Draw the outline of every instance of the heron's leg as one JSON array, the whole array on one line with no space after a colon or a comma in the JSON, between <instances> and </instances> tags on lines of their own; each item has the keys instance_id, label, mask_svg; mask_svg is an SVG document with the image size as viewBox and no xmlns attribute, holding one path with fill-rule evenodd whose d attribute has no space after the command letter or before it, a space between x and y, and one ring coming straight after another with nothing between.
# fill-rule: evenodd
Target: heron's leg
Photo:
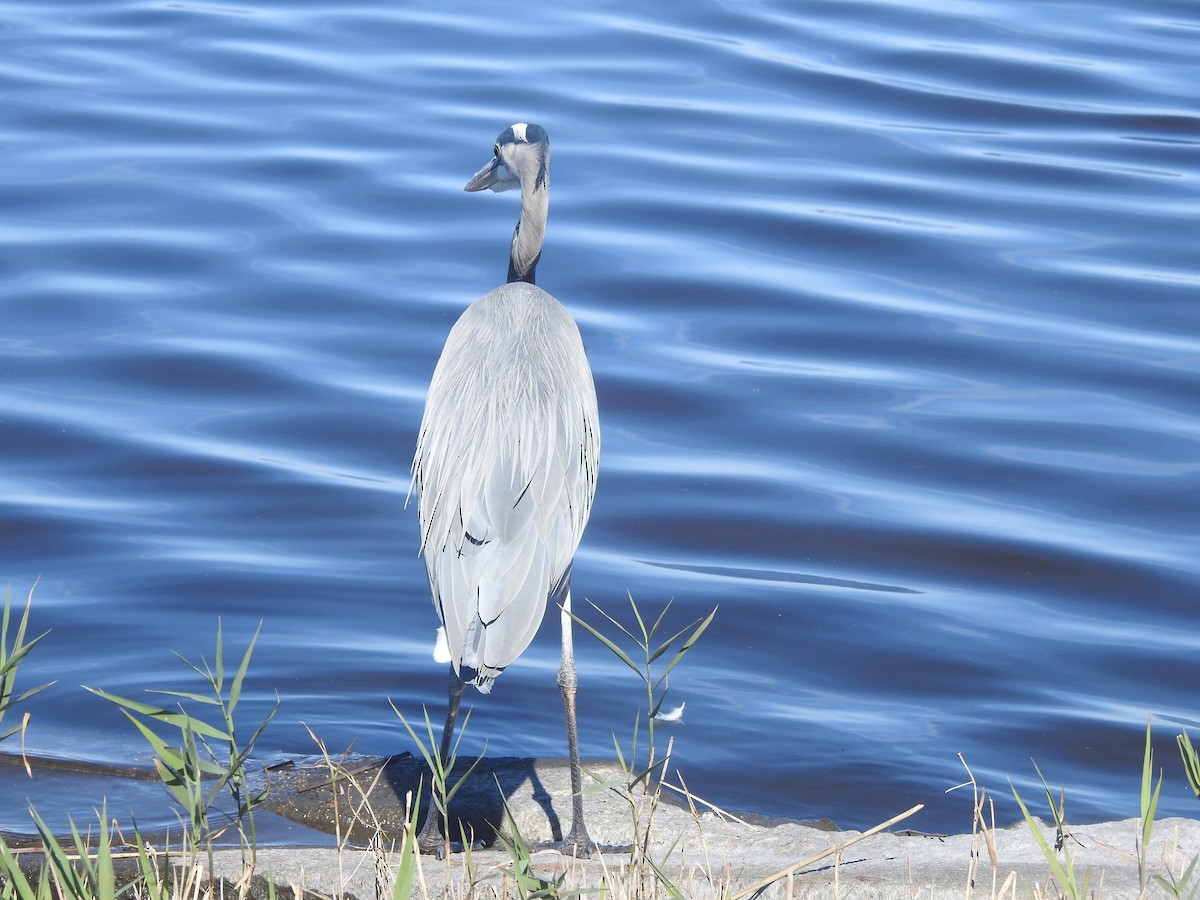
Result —
<instances>
[{"instance_id":1,"label":"heron's leg","mask_svg":"<svg viewBox=\"0 0 1200 900\"><path fill-rule=\"evenodd\" d=\"M452 738L464 688L464 683L451 664L449 671L448 698L447 716L442 733L439 751L439 758L443 767L449 759ZM425 821L418 838L418 846L421 852L427 853L434 852L441 856L445 846L445 840L441 818L431 795Z\"/></svg>"},{"instance_id":2,"label":"heron's leg","mask_svg":"<svg viewBox=\"0 0 1200 900\"><path fill-rule=\"evenodd\" d=\"M565 849L579 856L589 856L599 848L588 834L584 820L584 812L582 792L582 779L579 756L575 703L577 678L574 660L570 592L568 588L564 596L561 615L562 651L558 682L564 703L569 755L572 798L572 823L570 831L564 840Z\"/></svg>"}]
</instances>

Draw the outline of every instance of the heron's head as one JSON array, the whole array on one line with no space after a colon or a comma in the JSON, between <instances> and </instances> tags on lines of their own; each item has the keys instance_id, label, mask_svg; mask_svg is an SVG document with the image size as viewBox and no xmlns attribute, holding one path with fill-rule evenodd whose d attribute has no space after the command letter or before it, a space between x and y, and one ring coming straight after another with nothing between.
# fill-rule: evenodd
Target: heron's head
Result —
<instances>
[{"instance_id":1,"label":"heron's head","mask_svg":"<svg viewBox=\"0 0 1200 900\"><path fill-rule=\"evenodd\" d=\"M473 176L464 189L470 193L488 188L497 193L526 185L529 191L547 188L550 152L548 136L541 126L534 124L517 123L504 130L495 141L493 158Z\"/></svg>"}]
</instances>

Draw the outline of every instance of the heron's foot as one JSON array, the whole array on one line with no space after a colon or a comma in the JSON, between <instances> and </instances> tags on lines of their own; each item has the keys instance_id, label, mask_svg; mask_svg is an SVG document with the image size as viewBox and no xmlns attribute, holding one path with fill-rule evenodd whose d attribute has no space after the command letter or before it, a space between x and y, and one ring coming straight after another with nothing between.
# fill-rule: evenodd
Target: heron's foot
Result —
<instances>
[{"instance_id":1,"label":"heron's foot","mask_svg":"<svg viewBox=\"0 0 1200 900\"><path fill-rule=\"evenodd\" d=\"M464 852L468 849L475 851L488 849L490 845L484 840L476 840L466 844L460 841L453 841L448 844L442 839L434 846L430 848L424 847L418 841L418 851L426 855L432 855L438 860L445 860L447 853L447 846L451 855Z\"/></svg>"},{"instance_id":2,"label":"heron's foot","mask_svg":"<svg viewBox=\"0 0 1200 900\"><path fill-rule=\"evenodd\" d=\"M576 819L569 833L562 841L554 843L554 847L564 854L577 858L589 858L605 849L592 840L585 827L580 821Z\"/></svg>"},{"instance_id":3,"label":"heron's foot","mask_svg":"<svg viewBox=\"0 0 1200 900\"><path fill-rule=\"evenodd\" d=\"M438 859L444 859L446 855L447 841L440 827L440 817L436 810L431 806L423 826L417 837L417 848L420 853L426 855L433 855Z\"/></svg>"},{"instance_id":4,"label":"heron's foot","mask_svg":"<svg viewBox=\"0 0 1200 900\"><path fill-rule=\"evenodd\" d=\"M429 814L424 825L418 835L417 842L418 851L425 855L432 855L439 860L445 859L448 849L451 854L461 852L466 849L477 850L485 849L489 846L488 841L481 839L476 839L467 844L460 841L448 841L439 826L440 816L434 811Z\"/></svg>"}]
</instances>

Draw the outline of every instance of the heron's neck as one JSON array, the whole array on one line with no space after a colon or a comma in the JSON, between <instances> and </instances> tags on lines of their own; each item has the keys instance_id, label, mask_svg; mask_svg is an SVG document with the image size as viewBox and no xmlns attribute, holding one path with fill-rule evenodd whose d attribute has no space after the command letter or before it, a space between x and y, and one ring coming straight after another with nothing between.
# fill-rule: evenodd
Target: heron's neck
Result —
<instances>
[{"instance_id":1,"label":"heron's neck","mask_svg":"<svg viewBox=\"0 0 1200 900\"><path fill-rule=\"evenodd\" d=\"M548 212L548 180L528 190L523 184L521 194L521 213L513 235L508 276L508 282L535 283L535 269L540 257Z\"/></svg>"}]
</instances>

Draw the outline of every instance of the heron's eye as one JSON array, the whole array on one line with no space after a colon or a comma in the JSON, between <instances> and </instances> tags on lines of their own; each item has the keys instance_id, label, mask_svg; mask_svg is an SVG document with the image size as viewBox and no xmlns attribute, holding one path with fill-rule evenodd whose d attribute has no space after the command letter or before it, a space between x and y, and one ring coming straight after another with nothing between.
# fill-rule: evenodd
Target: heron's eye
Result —
<instances>
[{"instance_id":1,"label":"heron's eye","mask_svg":"<svg viewBox=\"0 0 1200 900\"><path fill-rule=\"evenodd\" d=\"M494 146L494 156L499 158L500 154L500 146L497 142Z\"/></svg>"}]
</instances>

